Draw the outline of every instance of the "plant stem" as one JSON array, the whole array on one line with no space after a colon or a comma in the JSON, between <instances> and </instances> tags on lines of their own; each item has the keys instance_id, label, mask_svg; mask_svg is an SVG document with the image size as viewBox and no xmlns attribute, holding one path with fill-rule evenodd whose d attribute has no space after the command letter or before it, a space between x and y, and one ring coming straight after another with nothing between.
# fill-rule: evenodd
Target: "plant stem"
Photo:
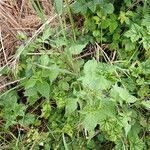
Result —
<instances>
[{"instance_id":1,"label":"plant stem","mask_svg":"<svg viewBox=\"0 0 150 150\"><path fill-rule=\"evenodd\" d=\"M74 41L76 41L75 27L74 21L72 15L69 4L69 1L67 0L65 0L67 9L68 11L68 13L71 25L73 37Z\"/></svg>"}]
</instances>

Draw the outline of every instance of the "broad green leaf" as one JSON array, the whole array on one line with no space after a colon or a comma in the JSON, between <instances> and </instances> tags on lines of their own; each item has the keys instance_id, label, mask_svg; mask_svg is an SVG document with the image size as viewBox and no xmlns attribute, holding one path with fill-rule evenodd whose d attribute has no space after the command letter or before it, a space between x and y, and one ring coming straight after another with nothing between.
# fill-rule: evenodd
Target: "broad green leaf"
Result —
<instances>
[{"instance_id":1,"label":"broad green leaf","mask_svg":"<svg viewBox=\"0 0 150 150\"><path fill-rule=\"evenodd\" d=\"M127 137L128 134L131 129L131 125L127 123L124 128L126 137Z\"/></svg>"},{"instance_id":2,"label":"broad green leaf","mask_svg":"<svg viewBox=\"0 0 150 150\"><path fill-rule=\"evenodd\" d=\"M96 4L92 4L95 2L93 1L89 1L91 2L85 2L88 4L86 6L94 13L96 10Z\"/></svg>"},{"instance_id":3,"label":"broad green leaf","mask_svg":"<svg viewBox=\"0 0 150 150\"><path fill-rule=\"evenodd\" d=\"M18 122L21 124L21 125L26 127L30 125L30 124L34 124L35 118L36 117L32 114L28 113L24 116L25 117Z\"/></svg>"},{"instance_id":4,"label":"broad green leaf","mask_svg":"<svg viewBox=\"0 0 150 150\"><path fill-rule=\"evenodd\" d=\"M147 37L142 37L143 46L146 50L150 50L150 36L145 36Z\"/></svg>"},{"instance_id":5,"label":"broad green leaf","mask_svg":"<svg viewBox=\"0 0 150 150\"><path fill-rule=\"evenodd\" d=\"M101 25L103 29L105 29L110 26L111 26L110 21L111 23L111 19L107 18L103 20L102 21Z\"/></svg>"},{"instance_id":6,"label":"broad green leaf","mask_svg":"<svg viewBox=\"0 0 150 150\"><path fill-rule=\"evenodd\" d=\"M148 109L150 109L150 101L142 101L142 103L140 103Z\"/></svg>"},{"instance_id":7,"label":"broad green leaf","mask_svg":"<svg viewBox=\"0 0 150 150\"><path fill-rule=\"evenodd\" d=\"M141 138L140 140L138 136L137 136L135 137L130 138L129 143L130 141L130 150L143 150L144 148L144 144Z\"/></svg>"},{"instance_id":8,"label":"broad green leaf","mask_svg":"<svg viewBox=\"0 0 150 150\"><path fill-rule=\"evenodd\" d=\"M36 80L31 78L31 79L28 80L25 85L25 89L28 89L35 86L36 82Z\"/></svg>"},{"instance_id":9,"label":"broad green leaf","mask_svg":"<svg viewBox=\"0 0 150 150\"><path fill-rule=\"evenodd\" d=\"M86 44L75 44L77 45L73 45L69 48L69 52L72 54L80 54L85 47L86 47Z\"/></svg>"},{"instance_id":10,"label":"broad green leaf","mask_svg":"<svg viewBox=\"0 0 150 150\"><path fill-rule=\"evenodd\" d=\"M136 42L137 41L142 37L141 33L141 29L142 29L139 25L134 23L134 24L131 25L131 29L127 31L124 35L129 38L130 38L132 42Z\"/></svg>"},{"instance_id":11,"label":"broad green leaf","mask_svg":"<svg viewBox=\"0 0 150 150\"><path fill-rule=\"evenodd\" d=\"M50 60L48 55L46 54L45 54L40 57L41 65L46 66L48 65L49 61Z\"/></svg>"},{"instance_id":12,"label":"broad green leaf","mask_svg":"<svg viewBox=\"0 0 150 150\"><path fill-rule=\"evenodd\" d=\"M66 82L61 82L59 85L59 86L62 90L66 90L67 92L69 89L69 84Z\"/></svg>"},{"instance_id":13,"label":"broad green leaf","mask_svg":"<svg viewBox=\"0 0 150 150\"><path fill-rule=\"evenodd\" d=\"M28 97L37 95L37 91L36 86L32 87L31 87L25 90L24 95L25 96L27 96Z\"/></svg>"},{"instance_id":14,"label":"broad green leaf","mask_svg":"<svg viewBox=\"0 0 150 150\"><path fill-rule=\"evenodd\" d=\"M87 113L83 121L83 124L86 129L90 131L94 131L94 129L96 126L98 121L98 117L95 112L91 112Z\"/></svg>"},{"instance_id":15,"label":"broad green leaf","mask_svg":"<svg viewBox=\"0 0 150 150\"><path fill-rule=\"evenodd\" d=\"M113 4L109 3L104 3L103 7L102 11L103 9L104 14L112 14L114 10L114 8Z\"/></svg>"},{"instance_id":16,"label":"broad green leaf","mask_svg":"<svg viewBox=\"0 0 150 150\"><path fill-rule=\"evenodd\" d=\"M146 26L149 36L150 34L150 24Z\"/></svg>"},{"instance_id":17,"label":"broad green leaf","mask_svg":"<svg viewBox=\"0 0 150 150\"><path fill-rule=\"evenodd\" d=\"M113 89L111 91L111 96L115 98L117 101L122 99L124 101L128 103L134 103L137 99L137 98L129 94L129 93L126 89L119 87L117 85L113 86ZM122 103L121 100L120 102Z\"/></svg>"},{"instance_id":18,"label":"broad green leaf","mask_svg":"<svg viewBox=\"0 0 150 150\"><path fill-rule=\"evenodd\" d=\"M100 35L100 30L94 30L93 33L94 38L95 37L99 37Z\"/></svg>"},{"instance_id":19,"label":"broad green leaf","mask_svg":"<svg viewBox=\"0 0 150 150\"><path fill-rule=\"evenodd\" d=\"M134 50L136 45L134 45L136 44L130 41L132 40L128 39L124 39L126 40L123 40L122 44L123 43L124 46L125 44L125 50L128 51Z\"/></svg>"},{"instance_id":20,"label":"broad green leaf","mask_svg":"<svg viewBox=\"0 0 150 150\"><path fill-rule=\"evenodd\" d=\"M95 16L92 18L95 20L96 24L99 24L101 19L99 18L101 17Z\"/></svg>"},{"instance_id":21,"label":"broad green leaf","mask_svg":"<svg viewBox=\"0 0 150 150\"><path fill-rule=\"evenodd\" d=\"M63 11L63 0L55 0L55 8L58 15L61 15Z\"/></svg>"},{"instance_id":22,"label":"broad green leaf","mask_svg":"<svg viewBox=\"0 0 150 150\"><path fill-rule=\"evenodd\" d=\"M72 98L70 98L66 100L66 109L65 107L66 111L66 114L70 114L76 110L77 108L77 103L78 99Z\"/></svg>"},{"instance_id":23,"label":"broad green leaf","mask_svg":"<svg viewBox=\"0 0 150 150\"><path fill-rule=\"evenodd\" d=\"M88 3L84 0L80 0L76 2L75 2L72 7L75 14L76 13L83 13L83 14L87 12L88 6L85 4Z\"/></svg>"},{"instance_id":24,"label":"broad green leaf","mask_svg":"<svg viewBox=\"0 0 150 150\"><path fill-rule=\"evenodd\" d=\"M47 82L43 81L42 83L40 82L37 83L37 89L40 94L48 100L49 100L50 92L50 86Z\"/></svg>"},{"instance_id":25,"label":"broad green leaf","mask_svg":"<svg viewBox=\"0 0 150 150\"><path fill-rule=\"evenodd\" d=\"M15 107L13 110L14 111L14 115L17 117L18 116L24 116L25 110L25 105L21 104L17 104L16 102Z\"/></svg>"},{"instance_id":26,"label":"broad green leaf","mask_svg":"<svg viewBox=\"0 0 150 150\"><path fill-rule=\"evenodd\" d=\"M100 90L100 89L102 90L106 89L110 87L112 83L103 76L98 73L99 72L98 67L98 65L99 65L96 60L91 60L87 62L84 66L84 76L80 78L82 81L83 86L88 87L91 89Z\"/></svg>"},{"instance_id":27,"label":"broad green leaf","mask_svg":"<svg viewBox=\"0 0 150 150\"><path fill-rule=\"evenodd\" d=\"M52 65L51 67L54 69L50 70L49 76L50 82L51 80L51 83L58 77L59 73L60 71L61 73L61 71L57 65Z\"/></svg>"},{"instance_id":28,"label":"broad green leaf","mask_svg":"<svg viewBox=\"0 0 150 150\"><path fill-rule=\"evenodd\" d=\"M111 20L109 27L110 34L111 33L113 33L115 29L116 29L118 25L117 21L113 20Z\"/></svg>"},{"instance_id":29,"label":"broad green leaf","mask_svg":"<svg viewBox=\"0 0 150 150\"><path fill-rule=\"evenodd\" d=\"M146 14L145 13L144 18L142 21L142 25L147 26L150 24L150 14Z\"/></svg>"}]
</instances>

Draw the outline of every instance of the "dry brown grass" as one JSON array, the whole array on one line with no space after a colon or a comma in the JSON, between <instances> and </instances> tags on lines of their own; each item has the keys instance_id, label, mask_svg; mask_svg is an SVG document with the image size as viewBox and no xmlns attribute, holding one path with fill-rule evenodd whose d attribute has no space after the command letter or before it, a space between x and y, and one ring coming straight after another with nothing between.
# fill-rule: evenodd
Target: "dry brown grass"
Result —
<instances>
[{"instance_id":1,"label":"dry brown grass","mask_svg":"<svg viewBox=\"0 0 150 150\"><path fill-rule=\"evenodd\" d=\"M33 33L41 27L42 23L40 19L37 15L32 6L31 1L32 0L0 0L0 67L1 67L7 64L10 66L13 62L12 63L13 59L12 58L16 50L16 46L20 45L21 43L16 38L18 31L24 32L29 38L32 37ZM49 16L53 17L54 13L52 5L51 0L40 0L40 3L42 7L47 18L51 17ZM3 82L7 82L8 78L1 76L1 73L0 75L0 87L5 83ZM0 93L1 91L3 89L0 89Z\"/></svg>"}]
</instances>

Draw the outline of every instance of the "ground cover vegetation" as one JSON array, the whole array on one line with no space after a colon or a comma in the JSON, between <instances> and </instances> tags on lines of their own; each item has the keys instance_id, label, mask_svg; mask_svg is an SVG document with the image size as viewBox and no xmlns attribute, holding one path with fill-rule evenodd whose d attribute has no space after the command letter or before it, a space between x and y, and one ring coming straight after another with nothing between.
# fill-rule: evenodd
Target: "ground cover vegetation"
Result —
<instances>
[{"instance_id":1,"label":"ground cover vegetation","mask_svg":"<svg viewBox=\"0 0 150 150\"><path fill-rule=\"evenodd\" d=\"M55 0L53 4L55 8L57 21L57 25L53 28L46 24L46 17L39 2L33 0L32 3L34 9L45 26L44 30L33 40L29 40L23 32L19 32L15 37L24 44L16 46L15 60L14 67L10 67L6 64L0 68L0 72L3 76L10 75L13 81L8 90L1 93L0 98L0 149L27 150L37 150L41 149L48 150L78 150L98 150L102 149L107 150L147 150L150 146L150 128L149 124L150 94L150 0L77 0L71 2L67 0Z\"/></svg>"}]
</instances>

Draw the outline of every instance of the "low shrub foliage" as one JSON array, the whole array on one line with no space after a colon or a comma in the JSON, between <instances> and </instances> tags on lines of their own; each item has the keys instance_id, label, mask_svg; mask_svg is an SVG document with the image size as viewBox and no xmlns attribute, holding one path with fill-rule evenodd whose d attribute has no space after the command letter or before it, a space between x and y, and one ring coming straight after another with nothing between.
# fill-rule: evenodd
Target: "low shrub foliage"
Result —
<instances>
[{"instance_id":1,"label":"low shrub foliage","mask_svg":"<svg viewBox=\"0 0 150 150\"><path fill-rule=\"evenodd\" d=\"M146 0L137 1L131 0L114 1L106 0L77 0L72 4L67 6L67 10L62 10L63 1L59 0L59 4L56 0L56 8L61 26L58 30L62 29L59 34L47 26L42 34L33 41L25 48L19 47L16 53L17 60L19 60L15 70L11 70L6 67L1 69L1 74L10 74L14 79L21 79L16 88L13 88L0 95L0 119L1 125L0 142L2 149L35 149L33 150L43 149L47 150L52 149L57 149L74 150L78 149L93 150L105 149L122 150L147 150L150 145L150 137L149 116L150 102L149 103L150 92L150 1ZM72 27L69 31L64 26L65 22L62 17L69 13L73 13L69 15L69 21ZM16 38L27 42L27 37L21 33ZM82 57L85 54L89 53L90 46L92 47L93 55Z\"/></svg>"}]
</instances>

